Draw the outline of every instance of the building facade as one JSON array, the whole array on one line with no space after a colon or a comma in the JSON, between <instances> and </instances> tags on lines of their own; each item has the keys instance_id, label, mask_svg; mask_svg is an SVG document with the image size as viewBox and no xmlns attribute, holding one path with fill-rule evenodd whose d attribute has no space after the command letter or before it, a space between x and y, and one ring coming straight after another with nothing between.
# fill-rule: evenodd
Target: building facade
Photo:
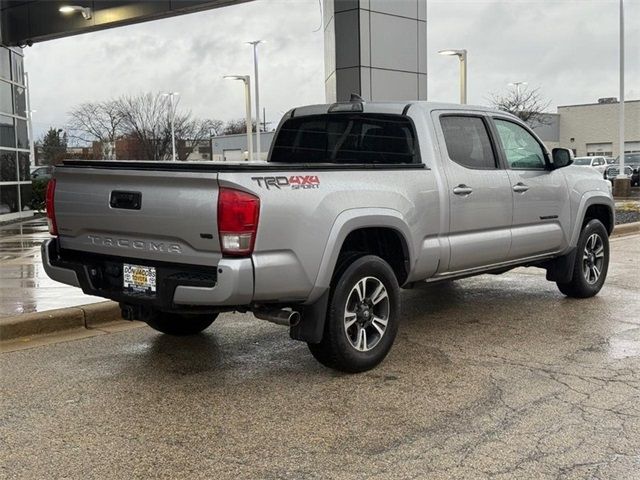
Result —
<instances>
[{"instance_id":1,"label":"building facade","mask_svg":"<svg viewBox=\"0 0 640 480\"><path fill-rule=\"evenodd\" d=\"M609 99L604 99L597 103L576 105L559 106L557 110L560 118L559 127L560 146L573 149L576 156L589 156L602 155L616 158L620 154L618 135L619 137L619 102ZM625 153L640 152L640 100L625 101Z\"/></svg>"},{"instance_id":2,"label":"building facade","mask_svg":"<svg viewBox=\"0 0 640 480\"><path fill-rule=\"evenodd\" d=\"M31 193L29 135L27 115L27 92L24 72L22 50L16 47L8 48L0 44L0 221L10 220L32 215L31 206Z\"/></svg>"},{"instance_id":3,"label":"building facade","mask_svg":"<svg viewBox=\"0 0 640 480\"><path fill-rule=\"evenodd\" d=\"M248 157L247 150L247 134L237 134L233 135L224 135L211 138L212 154L212 161L235 162L246 161ZM262 152L259 159L253 159L257 161L266 160L275 132L261 132L261 148ZM256 134L253 133L253 144L256 145Z\"/></svg>"}]
</instances>

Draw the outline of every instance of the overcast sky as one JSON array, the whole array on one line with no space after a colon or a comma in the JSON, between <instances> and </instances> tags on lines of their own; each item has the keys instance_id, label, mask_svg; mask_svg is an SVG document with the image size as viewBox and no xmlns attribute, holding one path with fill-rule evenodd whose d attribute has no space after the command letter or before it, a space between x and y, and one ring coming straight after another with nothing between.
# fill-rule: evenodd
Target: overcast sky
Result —
<instances>
[{"instance_id":1,"label":"overcast sky","mask_svg":"<svg viewBox=\"0 0 640 480\"><path fill-rule=\"evenodd\" d=\"M251 48L244 41L261 38L269 42L261 47L261 103L267 110L267 120L277 122L283 112L296 105L324 102L324 49L318 0L258 0L250 3L41 43L25 50L26 69L30 72L35 135L37 139L48 126L63 127L67 120L66 112L78 103L113 98L125 94L171 90L180 92L180 108L191 110L197 117L227 120L244 116L243 90L240 83L221 79L224 74L253 74ZM429 100L455 102L458 98L457 62L452 58L438 55L437 51L446 48L466 48L469 52L469 103L486 104L491 94L506 90L510 81L527 81L531 87L540 87L542 95L551 102L550 112L558 105L595 102L600 97L618 96L618 0L466 0L428 0L428 48ZM640 99L640 0L626 0L627 99Z\"/></svg>"}]
</instances>

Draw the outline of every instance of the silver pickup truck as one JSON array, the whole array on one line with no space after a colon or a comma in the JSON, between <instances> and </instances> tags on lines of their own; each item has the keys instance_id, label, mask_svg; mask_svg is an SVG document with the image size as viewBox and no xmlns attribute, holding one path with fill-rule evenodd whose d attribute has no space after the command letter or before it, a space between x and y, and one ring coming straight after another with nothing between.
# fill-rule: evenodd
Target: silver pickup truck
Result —
<instances>
[{"instance_id":1,"label":"silver pickup truck","mask_svg":"<svg viewBox=\"0 0 640 480\"><path fill-rule=\"evenodd\" d=\"M614 207L610 184L591 168L572 166L572 155L568 149L554 149L552 155L526 125L507 113L476 107L419 102L403 103L352 102L296 108L286 114L279 126L266 164L254 164L112 161L69 161L57 168L47 191L47 213L53 238L42 244L44 268L52 279L82 288L85 293L119 301L124 318L142 320L158 331L175 335L195 334L207 328L221 311L251 311L258 318L289 326L291 338L307 342L313 356L327 367L350 372L366 371L381 362L390 350L400 322L400 290L421 282L437 282L486 273L502 273L519 266L541 267L564 295L580 298L596 295L606 279L609 256L608 237L614 226Z\"/></svg>"}]
</instances>

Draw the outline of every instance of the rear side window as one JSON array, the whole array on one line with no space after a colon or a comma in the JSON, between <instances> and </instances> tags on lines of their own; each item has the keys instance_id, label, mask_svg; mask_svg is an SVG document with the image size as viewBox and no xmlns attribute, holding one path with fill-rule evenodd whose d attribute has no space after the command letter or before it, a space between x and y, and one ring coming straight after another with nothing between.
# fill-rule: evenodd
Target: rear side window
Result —
<instances>
[{"instance_id":1,"label":"rear side window","mask_svg":"<svg viewBox=\"0 0 640 480\"><path fill-rule=\"evenodd\" d=\"M496 159L485 123L481 118L469 116L443 116L440 120L449 156L454 162L462 166L473 169L497 169Z\"/></svg>"},{"instance_id":2,"label":"rear side window","mask_svg":"<svg viewBox=\"0 0 640 480\"><path fill-rule=\"evenodd\" d=\"M405 117L398 115L389 115L336 113L292 118L283 123L274 142L271 159L272 162L297 163L383 164L404 164L419 163L415 133L412 123Z\"/></svg>"}]
</instances>

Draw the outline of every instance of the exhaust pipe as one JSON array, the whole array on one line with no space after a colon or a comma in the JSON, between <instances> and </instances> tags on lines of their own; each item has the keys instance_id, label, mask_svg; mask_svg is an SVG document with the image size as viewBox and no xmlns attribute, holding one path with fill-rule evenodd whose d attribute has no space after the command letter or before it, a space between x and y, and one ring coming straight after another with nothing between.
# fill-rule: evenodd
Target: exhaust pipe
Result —
<instances>
[{"instance_id":1,"label":"exhaust pipe","mask_svg":"<svg viewBox=\"0 0 640 480\"><path fill-rule=\"evenodd\" d=\"M254 316L259 319L268 321L279 325L288 326L295 326L301 321L301 317L299 312L286 310L279 310L262 309L253 311Z\"/></svg>"}]
</instances>

